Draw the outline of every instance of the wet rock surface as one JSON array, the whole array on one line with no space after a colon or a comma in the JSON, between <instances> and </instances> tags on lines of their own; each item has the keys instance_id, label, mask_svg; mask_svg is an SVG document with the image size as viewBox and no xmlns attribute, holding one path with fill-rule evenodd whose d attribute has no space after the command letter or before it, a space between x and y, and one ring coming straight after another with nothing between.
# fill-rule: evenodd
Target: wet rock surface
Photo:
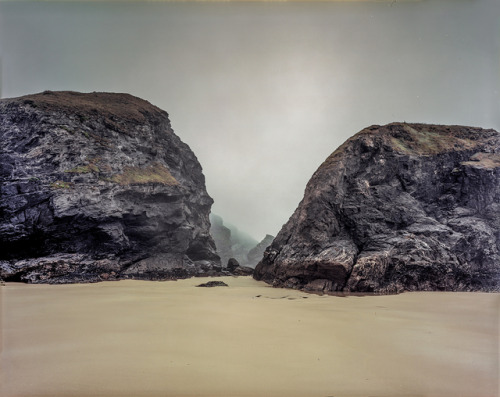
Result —
<instances>
[{"instance_id":1,"label":"wet rock surface","mask_svg":"<svg viewBox=\"0 0 500 397\"><path fill-rule=\"evenodd\" d=\"M221 281L208 281L210 282L200 284L195 287L209 287L207 288L215 287L219 287L221 286L228 287L228 286L225 282Z\"/></svg>"},{"instance_id":2,"label":"wet rock surface","mask_svg":"<svg viewBox=\"0 0 500 397\"><path fill-rule=\"evenodd\" d=\"M500 134L496 131L470 127L395 123L384 126L370 126L344 143L320 166L307 185L304 197L295 212L266 251L254 274L255 278L278 286L324 292L335 291L388 293L423 290L472 291L500 291Z\"/></svg>"},{"instance_id":3,"label":"wet rock surface","mask_svg":"<svg viewBox=\"0 0 500 397\"><path fill-rule=\"evenodd\" d=\"M173 132L167 113L145 101L127 94L58 92L45 93L0 101L0 276L5 280L60 283L108 280L124 278L157 279L183 278L198 275L216 274L220 268L220 260L209 232L209 213L213 201L207 193L201 166L190 148Z\"/></svg>"}]
</instances>

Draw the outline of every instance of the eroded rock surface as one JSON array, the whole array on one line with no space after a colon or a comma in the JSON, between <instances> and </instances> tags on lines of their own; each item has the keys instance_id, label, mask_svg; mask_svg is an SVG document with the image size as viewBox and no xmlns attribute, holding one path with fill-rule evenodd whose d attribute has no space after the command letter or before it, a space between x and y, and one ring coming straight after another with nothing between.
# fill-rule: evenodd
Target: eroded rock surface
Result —
<instances>
[{"instance_id":1,"label":"eroded rock surface","mask_svg":"<svg viewBox=\"0 0 500 397\"><path fill-rule=\"evenodd\" d=\"M228 286L225 282L221 281L208 281L210 282L200 284L195 287L205 287L209 288L216 287L225 286L223 287L228 287Z\"/></svg>"},{"instance_id":2,"label":"eroded rock surface","mask_svg":"<svg viewBox=\"0 0 500 397\"><path fill-rule=\"evenodd\" d=\"M38 282L75 282L125 278L162 279L188 277L194 275L215 275L220 269L220 260L209 232L209 213L213 201L206 192L202 169L192 150L173 133L167 113L145 101L127 94L58 92L45 93L0 101L0 276L7 280Z\"/></svg>"},{"instance_id":3,"label":"eroded rock surface","mask_svg":"<svg viewBox=\"0 0 500 397\"><path fill-rule=\"evenodd\" d=\"M355 135L335 151L319 168L308 183L304 197L295 212L266 251L253 276L278 286L319 291L344 291L388 293L421 290L472 291L498 291L500 287L500 134L496 131L469 127L396 123L383 126L372 126Z\"/></svg>"}]
</instances>

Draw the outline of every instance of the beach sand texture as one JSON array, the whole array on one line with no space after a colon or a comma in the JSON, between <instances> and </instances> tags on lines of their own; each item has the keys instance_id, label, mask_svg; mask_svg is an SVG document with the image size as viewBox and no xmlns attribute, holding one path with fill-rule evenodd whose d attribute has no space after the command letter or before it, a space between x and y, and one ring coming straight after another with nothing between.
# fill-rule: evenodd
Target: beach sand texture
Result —
<instances>
[{"instance_id":1,"label":"beach sand texture","mask_svg":"<svg viewBox=\"0 0 500 397\"><path fill-rule=\"evenodd\" d=\"M0 288L2 345L0 396L8 396L201 396L319 396L442 396L493 397L499 395L499 324L500 294L420 292L389 296L320 296L292 290L276 289L247 277L213 278L226 282L230 287L194 288L209 279L200 278L166 282L126 281L70 285L29 285L10 283Z\"/></svg>"}]
</instances>

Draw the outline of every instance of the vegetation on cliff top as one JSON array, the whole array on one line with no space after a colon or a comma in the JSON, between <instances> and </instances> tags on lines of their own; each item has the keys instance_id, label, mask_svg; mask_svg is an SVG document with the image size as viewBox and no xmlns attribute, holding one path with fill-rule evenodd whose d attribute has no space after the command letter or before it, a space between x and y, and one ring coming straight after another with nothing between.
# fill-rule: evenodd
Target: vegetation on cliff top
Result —
<instances>
[{"instance_id":1,"label":"vegetation on cliff top","mask_svg":"<svg viewBox=\"0 0 500 397\"><path fill-rule=\"evenodd\" d=\"M167 113L145 100L133 96L129 94L119 93L107 93L101 92L83 93L68 91L45 91L45 92L12 99L7 99L11 104L26 105L45 111L53 111L62 112L74 115L78 118L79 122L83 123L94 117L100 116L104 118L107 125L115 129L119 119L129 122L133 122L138 124L143 123L148 119L159 117L166 117Z\"/></svg>"},{"instance_id":2,"label":"vegetation on cliff top","mask_svg":"<svg viewBox=\"0 0 500 397\"><path fill-rule=\"evenodd\" d=\"M496 131L472 127L406 123L392 123L384 126L373 125L364 129L346 141L333 152L325 161L320 168L336 164L346 153L350 152L349 147L360 140L367 150L371 150L375 145L390 148L394 151L406 155L431 156L454 151L475 150L481 144L494 138ZM475 159L471 164L489 168L497 166L499 154L489 153L483 153L484 157Z\"/></svg>"},{"instance_id":3,"label":"vegetation on cliff top","mask_svg":"<svg viewBox=\"0 0 500 397\"><path fill-rule=\"evenodd\" d=\"M465 150L474 148L478 143L468 138L457 136L451 129L437 130L431 126L414 126L403 123L401 132L393 134L389 141L396 150L406 154L427 155L433 155L454 150Z\"/></svg>"}]
</instances>

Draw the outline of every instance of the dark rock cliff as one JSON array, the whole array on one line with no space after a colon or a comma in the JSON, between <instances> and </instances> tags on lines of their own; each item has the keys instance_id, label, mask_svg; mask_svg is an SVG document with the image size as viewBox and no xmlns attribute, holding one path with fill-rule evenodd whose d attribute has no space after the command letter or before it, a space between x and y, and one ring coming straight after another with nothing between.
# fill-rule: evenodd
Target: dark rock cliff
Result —
<instances>
[{"instance_id":1,"label":"dark rock cliff","mask_svg":"<svg viewBox=\"0 0 500 397\"><path fill-rule=\"evenodd\" d=\"M475 291L498 291L500 287L500 134L496 131L469 127L396 123L383 126L372 126L362 131L347 141L320 166L307 185L304 197L295 212L266 251L254 274L255 278L280 286L321 291L350 291L388 293L419 290Z\"/></svg>"},{"instance_id":2,"label":"dark rock cliff","mask_svg":"<svg viewBox=\"0 0 500 397\"><path fill-rule=\"evenodd\" d=\"M59 92L44 93L0 101L0 276L7 280L35 282L74 282L124 278L165 279L212 273L220 269L220 261L209 233L209 213L213 201L206 192L202 169L192 150L173 133L167 113L145 101L127 94Z\"/></svg>"},{"instance_id":3,"label":"dark rock cliff","mask_svg":"<svg viewBox=\"0 0 500 397\"><path fill-rule=\"evenodd\" d=\"M267 234L256 246L249 251L247 255L248 261L248 266L255 268L258 263L262 258L265 251L267 247L271 245L275 237L271 235Z\"/></svg>"}]
</instances>

